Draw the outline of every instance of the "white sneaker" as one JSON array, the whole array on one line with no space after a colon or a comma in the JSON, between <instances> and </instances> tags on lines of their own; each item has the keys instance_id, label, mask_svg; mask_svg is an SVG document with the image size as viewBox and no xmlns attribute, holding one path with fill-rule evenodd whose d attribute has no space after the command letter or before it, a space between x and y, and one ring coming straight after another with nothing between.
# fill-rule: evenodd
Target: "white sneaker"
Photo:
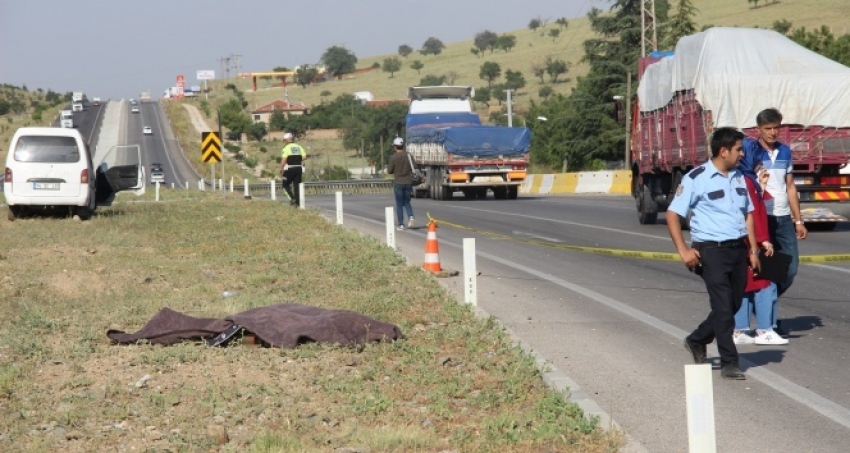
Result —
<instances>
[{"instance_id":1,"label":"white sneaker","mask_svg":"<svg viewBox=\"0 0 850 453\"><path fill-rule=\"evenodd\" d=\"M413 228L414 224L414 217L410 216L408 222L407 227L409 228Z\"/></svg>"},{"instance_id":2,"label":"white sneaker","mask_svg":"<svg viewBox=\"0 0 850 453\"><path fill-rule=\"evenodd\" d=\"M734 344L738 345L747 344L752 344L756 343L756 339L751 336L747 331L737 330L733 332L733 338Z\"/></svg>"},{"instance_id":3,"label":"white sneaker","mask_svg":"<svg viewBox=\"0 0 850 453\"><path fill-rule=\"evenodd\" d=\"M762 345L786 345L790 341L780 336L774 331L771 329L769 330L761 330L757 331L756 337L754 339L755 344Z\"/></svg>"},{"instance_id":4,"label":"white sneaker","mask_svg":"<svg viewBox=\"0 0 850 453\"><path fill-rule=\"evenodd\" d=\"M402 225L398 225L396 229L399 231L401 231L405 230L405 227Z\"/></svg>"}]
</instances>

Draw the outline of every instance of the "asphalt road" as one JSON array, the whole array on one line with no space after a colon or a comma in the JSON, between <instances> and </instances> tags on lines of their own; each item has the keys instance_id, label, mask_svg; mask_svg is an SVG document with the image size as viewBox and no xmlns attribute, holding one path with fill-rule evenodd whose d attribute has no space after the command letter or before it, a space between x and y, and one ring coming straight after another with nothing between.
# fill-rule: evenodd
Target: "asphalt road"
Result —
<instances>
[{"instance_id":1,"label":"asphalt road","mask_svg":"<svg viewBox=\"0 0 850 453\"><path fill-rule=\"evenodd\" d=\"M126 124L124 138L126 144L140 144L143 164L146 169L147 185L150 181L150 163L161 163L165 174L165 185L169 187L173 184L176 188L186 188L187 183L192 188L197 188L197 182L199 178L180 150L179 145L172 132L167 119L159 102L138 103L139 113L129 113L131 108L127 108ZM150 126L153 134L147 135L143 134L144 126Z\"/></svg>"},{"instance_id":2,"label":"asphalt road","mask_svg":"<svg viewBox=\"0 0 850 453\"><path fill-rule=\"evenodd\" d=\"M704 284L679 262L643 260L566 251L557 247L562 244L674 253L663 219L655 225L638 225L633 201L626 196L522 197L515 201L478 200L438 202L418 199L413 201L417 222L424 226L427 212L437 219L464 226L465 230L443 225L438 231L442 267L462 271L462 238L476 237L479 307L502 320L515 335L575 381L587 395L594 399L646 452L682 452L688 449L684 367L691 360L681 341L709 312ZM850 262L802 265L795 284L780 301L780 318L791 333L789 346L739 346L747 381L725 381L719 377L716 348L708 349L715 363L713 377L718 451L782 452L843 452L850 429L850 370L847 366L850 344L847 280L850 275ZM384 240L384 207L394 205L391 195L347 197L345 201L345 224ZM802 255L850 253L850 225L840 225L836 231L811 233L800 245ZM395 232L400 251L415 264L423 261L426 228ZM333 197L310 197L307 204L334 218ZM461 278L440 280L462 300Z\"/></svg>"}]
</instances>

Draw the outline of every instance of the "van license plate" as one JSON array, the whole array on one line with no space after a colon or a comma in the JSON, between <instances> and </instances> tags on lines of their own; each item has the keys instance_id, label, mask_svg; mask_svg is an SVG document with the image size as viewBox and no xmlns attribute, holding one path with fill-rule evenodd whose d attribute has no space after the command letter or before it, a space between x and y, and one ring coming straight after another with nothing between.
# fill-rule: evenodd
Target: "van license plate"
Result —
<instances>
[{"instance_id":1,"label":"van license plate","mask_svg":"<svg viewBox=\"0 0 850 453\"><path fill-rule=\"evenodd\" d=\"M33 188L36 190L59 190L60 188L60 184L58 183L33 183Z\"/></svg>"}]
</instances>

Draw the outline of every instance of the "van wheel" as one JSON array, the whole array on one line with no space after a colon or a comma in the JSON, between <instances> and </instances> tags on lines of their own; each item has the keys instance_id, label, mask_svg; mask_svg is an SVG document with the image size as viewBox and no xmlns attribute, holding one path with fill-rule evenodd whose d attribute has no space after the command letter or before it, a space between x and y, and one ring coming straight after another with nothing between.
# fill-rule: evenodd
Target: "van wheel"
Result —
<instances>
[{"instance_id":1,"label":"van wheel","mask_svg":"<svg viewBox=\"0 0 850 453\"><path fill-rule=\"evenodd\" d=\"M16 206L10 206L8 207L7 216L8 220L11 222L15 220L21 216L21 211L20 207Z\"/></svg>"},{"instance_id":2,"label":"van wheel","mask_svg":"<svg viewBox=\"0 0 850 453\"><path fill-rule=\"evenodd\" d=\"M76 208L76 210L75 214L82 220L90 220L92 216L92 211L89 207L85 207L81 206Z\"/></svg>"}]
</instances>

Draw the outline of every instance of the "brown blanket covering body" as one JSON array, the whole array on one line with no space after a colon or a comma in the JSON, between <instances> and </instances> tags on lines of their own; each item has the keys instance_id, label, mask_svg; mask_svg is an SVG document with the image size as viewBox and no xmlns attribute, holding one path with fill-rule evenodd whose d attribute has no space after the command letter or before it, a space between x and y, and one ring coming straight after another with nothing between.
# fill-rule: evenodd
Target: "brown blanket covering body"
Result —
<instances>
[{"instance_id":1,"label":"brown blanket covering body","mask_svg":"<svg viewBox=\"0 0 850 453\"><path fill-rule=\"evenodd\" d=\"M284 303L252 309L228 316L222 319L192 317L164 307L138 332L131 334L116 330L109 330L106 335L116 343L129 344L144 339L152 343L168 345L186 340L211 337L224 331L235 324L243 326L264 342L274 347L291 348L303 343L312 342L333 343L347 345L401 339L403 335L397 326L379 321L359 313L346 310L334 310L291 303Z\"/></svg>"}]
</instances>

